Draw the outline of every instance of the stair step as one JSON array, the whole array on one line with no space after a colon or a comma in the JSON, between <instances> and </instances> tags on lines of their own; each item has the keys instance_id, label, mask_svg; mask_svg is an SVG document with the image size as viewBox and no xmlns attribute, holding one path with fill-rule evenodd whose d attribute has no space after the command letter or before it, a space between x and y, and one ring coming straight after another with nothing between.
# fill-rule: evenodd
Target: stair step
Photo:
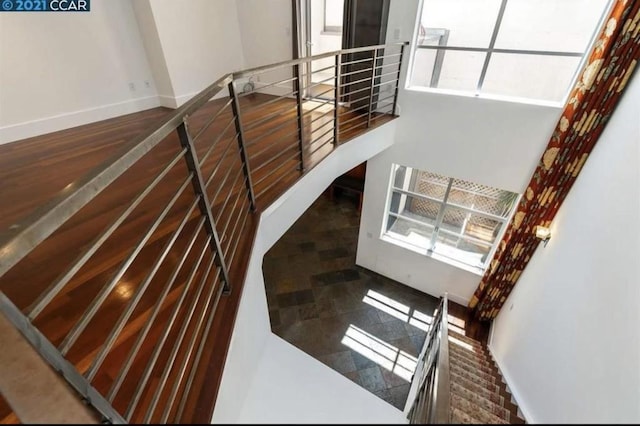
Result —
<instances>
[{"instance_id":1,"label":"stair step","mask_svg":"<svg viewBox=\"0 0 640 426\"><path fill-rule=\"evenodd\" d=\"M486 380L466 370L460 368L454 364L455 365L450 365L450 371L470 382L489 390L489 391L499 393L500 389L499 385L495 383Z\"/></svg>"},{"instance_id":2,"label":"stair step","mask_svg":"<svg viewBox=\"0 0 640 426\"><path fill-rule=\"evenodd\" d=\"M510 424L505 420L488 411L464 398L456 394L451 394L451 406L458 409L471 417L480 421L483 423L494 424Z\"/></svg>"},{"instance_id":3,"label":"stair step","mask_svg":"<svg viewBox=\"0 0 640 426\"><path fill-rule=\"evenodd\" d=\"M496 371L487 365L476 360L471 358L466 357L453 351L449 352L451 362L461 366L471 371L475 370L483 372L487 374L496 374Z\"/></svg>"},{"instance_id":4,"label":"stair step","mask_svg":"<svg viewBox=\"0 0 640 426\"><path fill-rule=\"evenodd\" d=\"M483 424L483 422L474 418L460 410L452 406L451 413L451 424Z\"/></svg>"},{"instance_id":5,"label":"stair step","mask_svg":"<svg viewBox=\"0 0 640 426\"><path fill-rule=\"evenodd\" d=\"M485 351L474 348L469 349L465 347L460 346L457 342L450 340L449 345L452 351L467 357L478 361L490 366L494 365L492 359Z\"/></svg>"},{"instance_id":6,"label":"stair step","mask_svg":"<svg viewBox=\"0 0 640 426\"><path fill-rule=\"evenodd\" d=\"M465 368L455 363L451 363L450 365L452 369L456 369L459 374L467 378L472 381L479 383L488 383L494 385L500 385L500 380L492 374L487 374L483 372Z\"/></svg>"},{"instance_id":7,"label":"stair step","mask_svg":"<svg viewBox=\"0 0 640 426\"><path fill-rule=\"evenodd\" d=\"M451 381L456 383L465 388L470 390L486 399L499 405L504 406L504 398L499 393L499 389L496 385L491 389L487 389L487 387L480 385L469 380L464 377L459 375L454 372L451 372Z\"/></svg>"},{"instance_id":8,"label":"stair step","mask_svg":"<svg viewBox=\"0 0 640 426\"><path fill-rule=\"evenodd\" d=\"M507 421L510 420L511 413L505 408L497 404L475 392L455 382L451 382L451 392L465 399L491 413Z\"/></svg>"},{"instance_id":9,"label":"stair step","mask_svg":"<svg viewBox=\"0 0 640 426\"><path fill-rule=\"evenodd\" d=\"M473 346L483 351L483 346L481 342L459 333L451 330L450 331L449 329L448 334L450 338L454 338L469 345Z\"/></svg>"}]
</instances>

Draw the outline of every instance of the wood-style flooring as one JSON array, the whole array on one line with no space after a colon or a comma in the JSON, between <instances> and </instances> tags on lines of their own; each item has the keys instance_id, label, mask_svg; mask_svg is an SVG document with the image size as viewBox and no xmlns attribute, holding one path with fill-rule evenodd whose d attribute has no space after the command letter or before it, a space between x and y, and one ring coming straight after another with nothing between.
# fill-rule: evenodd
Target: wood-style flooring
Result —
<instances>
[{"instance_id":1,"label":"wood-style flooring","mask_svg":"<svg viewBox=\"0 0 640 426\"><path fill-rule=\"evenodd\" d=\"M231 107L225 99L210 102L186 120L194 142L224 257L229 269L230 293L221 295L222 283L198 206L186 162L180 158L161 180L92 255L32 321L51 343L64 349L66 359L82 373L94 372L90 382L102 395L109 396L115 409L130 421L208 422L211 418L239 302L259 213L334 149L332 141L333 112L326 106L313 102L304 103L302 171L295 102L290 99L279 99L255 93L241 96L240 104L247 158L256 199L256 211L251 210ZM133 139L158 126L171 110L157 108L0 146L0 242L24 226L23 220L93 168L132 147ZM29 313L38 300L123 213L131 203L181 151L179 137L173 132L36 248L0 279L0 289L22 312ZM339 109L341 133L337 144L343 143L367 130L367 114ZM394 118L388 114L373 113L372 128ZM77 326L96 300L101 301L84 327ZM120 321L123 328L114 335L113 344L105 349L105 340ZM155 220L166 207L166 216L155 225ZM128 313L127 308L137 298L136 308ZM127 359L132 363L122 375ZM97 355L104 355L96 365Z\"/></svg>"}]
</instances>

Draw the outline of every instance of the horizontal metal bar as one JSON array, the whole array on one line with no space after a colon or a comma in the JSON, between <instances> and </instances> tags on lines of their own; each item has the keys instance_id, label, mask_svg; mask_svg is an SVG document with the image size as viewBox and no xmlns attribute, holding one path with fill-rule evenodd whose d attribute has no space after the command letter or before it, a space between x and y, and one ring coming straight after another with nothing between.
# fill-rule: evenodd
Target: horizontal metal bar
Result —
<instances>
[{"instance_id":1,"label":"horizontal metal bar","mask_svg":"<svg viewBox=\"0 0 640 426\"><path fill-rule=\"evenodd\" d=\"M330 99L320 103L316 106L310 110L305 111L303 114L304 117L304 115L312 113L319 108L329 103L332 103L336 100L332 99ZM311 101L314 102L318 102L316 101Z\"/></svg>"},{"instance_id":2,"label":"horizontal metal bar","mask_svg":"<svg viewBox=\"0 0 640 426\"><path fill-rule=\"evenodd\" d=\"M187 353L183 361L171 391L170 395L165 403L165 407L159 423L166 424L185 373L188 366L188 362L184 361L190 358L196 343L197 337L205 319L208 318L204 331L201 336L201 343L206 341L211 324L215 315L220 298L222 294L222 286L216 286L215 283L221 270L217 269L217 274L214 279L214 285L210 286L211 290L206 298L207 306L203 309L195 330L190 340ZM192 365L192 371L196 371L197 365L194 361ZM184 394L188 394L190 386L188 382Z\"/></svg>"},{"instance_id":3,"label":"horizontal metal bar","mask_svg":"<svg viewBox=\"0 0 640 426\"><path fill-rule=\"evenodd\" d=\"M217 310L217 305L222 294L222 287L217 294L213 312L210 316L203 334L203 338L199 344L195 359L185 387L186 390L191 389L199 363L209 335L212 324L215 317L215 313ZM187 400L188 392L184 392L174 421L171 423L181 423L182 416ZM219 268L213 281L212 286L215 286L219 278L220 271ZM228 262L229 267L232 262ZM163 423L167 423L165 420Z\"/></svg>"},{"instance_id":4,"label":"horizontal metal bar","mask_svg":"<svg viewBox=\"0 0 640 426\"><path fill-rule=\"evenodd\" d=\"M181 307L203 259L205 254L210 251L209 242L211 236L207 235L205 246L191 270L186 283L178 301L176 302L167 322L164 332L161 337L157 341L149 361L146 365L143 373L140 378L125 412L125 419L130 420L133 413L138 404L159 356L160 352L166 341L174 325ZM208 269L214 264L215 253L209 263Z\"/></svg>"},{"instance_id":5,"label":"horizontal metal bar","mask_svg":"<svg viewBox=\"0 0 640 426\"><path fill-rule=\"evenodd\" d=\"M231 75L225 75L169 115L160 126L136 138L104 162L83 177L68 185L51 200L37 209L10 231L0 244L0 256L3 260L0 264L0 276L2 276L76 213L86 205L148 152L162 141L182 123L185 116L198 109L224 88L231 79Z\"/></svg>"},{"instance_id":6,"label":"horizontal metal bar","mask_svg":"<svg viewBox=\"0 0 640 426\"><path fill-rule=\"evenodd\" d=\"M129 371L145 339L162 307L165 300L170 292L172 287L192 249L200 232L203 228L206 219L203 215L199 221L197 226L190 239L188 244L179 261L175 267L162 292L154 305L152 313L147 319L142 329L139 333L134 344L128 353L122 369L118 373L107 395L107 399L112 403ZM207 241L203 248L203 254L209 247Z\"/></svg>"},{"instance_id":7,"label":"horizontal metal bar","mask_svg":"<svg viewBox=\"0 0 640 426\"><path fill-rule=\"evenodd\" d=\"M384 98L375 100L374 102L379 104L380 103L390 99L395 98L395 94L393 94ZM377 93L379 94L374 94L374 98L376 96L379 96L381 92Z\"/></svg>"},{"instance_id":8,"label":"horizontal metal bar","mask_svg":"<svg viewBox=\"0 0 640 426\"><path fill-rule=\"evenodd\" d=\"M261 164L257 167L254 168L253 171L255 173L270 164L278 158L292 149L294 149L298 150L298 144L296 140L294 144L285 149L281 149L278 153L267 160Z\"/></svg>"},{"instance_id":9,"label":"horizontal metal bar","mask_svg":"<svg viewBox=\"0 0 640 426\"><path fill-rule=\"evenodd\" d=\"M255 88L253 91L244 93L240 93L237 95L239 99L240 98L247 95L251 94L255 94L257 91L276 86L280 84L286 83L294 81L297 77L293 77L289 78L279 81L262 86L258 88Z\"/></svg>"},{"instance_id":10,"label":"horizontal metal bar","mask_svg":"<svg viewBox=\"0 0 640 426\"><path fill-rule=\"evenodd\" d=\"M249 198L245 198L242 196L246 195L243 190L238 190L237 193L235 200L231 208L229 213L225 224L223 228L220 238L221 243L225 238L227 230L232 218L239 200L242 198L246 200ZM244 185L246 181L246 177L241 184L242 185Z\"/></svg>"},{"instance_id":11,"label":"horizontal metal bar","mask_svg":"<svg viewBox=\"0 0 640 426\"><path fill-rule=\"evenodd\" d=\"M402 64L401 63L400 61L396 62L386 64L378 65L377 64L376 69L378 69L390 66Z\"/></svg>"},{"instance_id":12,"label":"horizontal metal bar","mask_svg":"<svg viewBox=\"0 0 640 426\"><path fill-rule=\"evenodd\" d=\"M250 122L249 124L245 124L243 127L245 134L253 129L266 122L267 122L276 117L278 117L291 112L291 110L296 108L298 106L295 103L288 105L284 108L277 111L271 114L266 115L264 118Z\"/></svg>"},{"instance_id":13,"label":"horizontal metal bar","mask_svg":"<svg viewBox=\"0 0 640 426\"><path fill-rule=\"evenodd\" d=\"M233 139L230 139L221 155L219 160L214 169L210 174L205 183L205 187L207 187L213 179L215 175L224 161L230 148L233 146L238 146L234 143L238 139L239 135L237 132Z\"/></svg>"},{"instance_id":14,"label":"horizontal metal bar","mask_svg":"<svg viewBox=\"0 0 640 426\"><path fill-rule=\"evenodd\" d=\"M308 127L315 122L320 119L324 117L328 114L332 114L333 112L333 108L331 108L331 109L323 113L321 113L316 117L310 121L308 122L303 122L303 126L306 127ZM330 122L333 122L333 120L330 120Z\"/></svg>"},{"instance_id":15,"label":"horizontal metal bar","mask_svg":"<svg viewBox=\"0 0 640 426\"><path fill-rule=\"evenodd\" d=\"M351 85L361 83L372 80L372 76L368 77L367 78L349 82L341 84L340 85L341 88ZM370 86L369 87L370 89Z\"/></svg>"},{"instance_id":16,"label":"horizontal metal bar","mask_svg":"<svg viewBox=\"0 0 640 426\"><path fill-rule=\"evenodd\" d=\"M361 91L366 91L370 92L371 88L371 87L369 84L368 86L361 89L359 89L347 92L348 93L342 93L342 97L344 98L346 96L351 96L356 93L363 92Z\"/></svg>"},{"instance_id":17,"label":"horizontal metal bar","mask_svg":"<svg viewBox=\"0 0 640 426\"><path fill-rule=\"evenodd\" d=\"M333 65L327 67L316 70L312 70L311 72L307 73L301 73L302 76L306 76L311 75L315 73L322 72L331 69L335 69L335 64L331 64Z\"/></svg>"},{"instance_id":18,"label":"horizontal metal bar","mask_svg":"<svg viewBox=\"0 0 640 426\"><path fill-rule=\"evenodd\" d=\"M272 182L264 188L260 192L256 197L258 197L262 195L270 189L277 183L281 181L283 177L284 178L288 175L285 173L274 181ZM270 172L272 173L265 177L267 177L273 174L283 166L287 165L287 162L290 161L298 156L298 152L296 154L285 161L277 167ZM264 181L264 177L260 182ZM258 183L256 183L257 187Z\"/></svg>"},{"instance_id":19,"label":"horizontal metal bar","mask_svg":"<svg viewBox=\"0 0 640 426\"><path fill-rule=\"evenodd\" d=\"M374 76L375 80L376 79L382 78L387 76L392 75L396 76L396 78L393 79L394 81L397 80L397 75L397 71L393 71L393 72L377 75Z\"/></svg>"},{"instance_id":20,"label":"horizontal metal bar","mask_svg":"<svg viewBox=\"0 0 640 426\"><path fill-rule=\"evenodd\" d=\"M250 211L250 206L244 206L248 202L248 198L243 198L244 201L240 204L239 210L237 214L231 216L235 216L236 220L229 236L226 238L226 230L224 231L225 235L222 236L221 239L222 240L226 239L229 243L226 250L224 250L223 256L227 259L228 250L232 241L235 241L234 237L236 237L235 232L236 234L237 225L241 216L242 216L242 212Z\"/></svg>"},{"instance_id":21,"label":"horizontal metal bar","mask_svg":"<svg viewBox=\"0 0 640 426\"><path fill-rule=\"evenodd\" d=\"M261 155L266 152L273 148L272 146L268 145L259 151L254 153L250 156L250 160L254 160ZM298 127L296 130L288 133L280 137L280 139L284 139L289 137L294 134L298 133L299 129ZM297 141L297 136L296 138L296 143ZM297 121L296 124L297 126Z\"/></svg>"},{"instance_id":22,"label":"horizontal metal bar","mask_svg":"<svg viewBox=\"0 0 640 426\"><path fill-rule=\"evenodd\" d=\"M226 133L230 127L235 121L235 117L232 117L231 119L224 128L220 134L216 139L211 145L205 154L200 161L199 164L200 168L203 165L217 144L222 138ZM237 132L236 135L237 137Z\"/></svg>"},{"instance_id":23,"label":"horizontal metal bar","mask_svg":"<svg viewBox=\"0 0 640 426\"><path fill-rule=\"evenodd\" d=\"M288 158L279 165L277 166L269 173L256 182L255 186L257 186L264 181L278 170L281 168L294 158L296 158L299 154L297 151L294 155ZM264 191L260 193L262 194Z\"/></svg>"},{"instance_id":24,"label":"horizontal metal bar","mask_svg":"<svg viewBox=\"0 0 640 426\"><path fill-rule=\"evenodd\" d=\"M312 150L307 150L307 154L308 156L312 156L314 154L323 147L332 142L333 141L333 137L331 137L315 148L311 151Z\"/></svg>"},{"instance_id":25,"label":"horizontal metal bar","mask_svg":"<svg viewBox=\"0 0 640 426\"><path fill-rule=\"evenodd\" d=\"M32 304L26 311L29 319L33 321L93 255L115 231L145 198L183 157L187 149L183 149L154 179L134 200L120 216L104 231L91 242L88 249L72 262L71 266L54 281Z\"/></svg>"},{"instance_id":26,"label":"horizontal metal bar","mask_svg":"<svg viewBox=\"0 0 640 426\"><path fill-rule=\"evenodd\" d=\"M312 130L311 128L309 134L310 136L314 133L318 131L322 128L326 126L328 124L334 124L333 119L330 119L323 123L317 126L315 126ZM321 117L319 117L314 120L316 120L319 118L323 118ZM312 126L306 126L310 128ZM334 111L330 111L328 112L332 112Z\"/></svg>"},{"instance_id":27,"label":"horizontal metal bar","mask_svg":"<svg viewBox=\"0 0 640 426\"><path fill-rule=\"evenodd\" d=\"M341 127L340 132L341 134L345 133L351 130L361 126L367 124L367 121L363 121L362 123L359 123L346 129L342 129ZM373 117L372 120L373 122Z\"/></svg>"},{"instance_id":28,"label":"horizontal metal bar","mask_svg":"<svg viewBox=\"0 0 640 426\"><path fill-rule=\"evenodd\" d=\"M266 137L278 132L287 126L295 126L297 130L297 122L293 120L285 120L284 122L272 128L268 131L260 134L258 137L250 138L250 140L246 142L246 147L250 147L258 143L258 142Z\"/></svg>"},{"instance_id":29,"label":"horizontal metal bar","mask_svg":"<svg viewBox=\"0 0 640 426\"><path fill-rule=\"evenodd\" d=\"M382 56L378 56L378 59L383 59L390 58L403 55L401 54L403 53L399 53L395 54L391 54Z\"/></svg>"},{"instance_id":30,"label":"horizontal metal bar","mask_svg":"<svg viewBox=\"0 0 640 426\"><path fill-rule=\"evenodd\" d=\"M228 178L230 174L233 169L232 167L229 167L222 181L218 184L218 188L214 196L210 198L211 205L210 207L213 211L213 206L218 196L226 183ZM243 172L243 167L242 160L238 159L240 161L238 169L238 173Z\"/></svg>"},{"instance_id":31,"label":"horizontal metal bar","mask_svg":"<svg viewBox=\"0 0 640 426\"><path fill-rule=\"evenodd\" d=\"M322 54L285 61L278 63L254 68L233 73L232 76L235 80L248 76L289 66L302 64L316 60L342 55L362 52L367 51L371 51L375 49L388 48L409 44L409 42L400 42L402 43L397 43L382 45L370 46L346 49L324 53Z\"/></svg>"},{"instance_id":32,"label":"horizontal metal bar","mask_svg":"<svg viewBox=\"0 0 640 426\"><path fill-rule=\"evenodd\" d=\"M306 145L309 146L309 147L318 141L323 137L327 135L329 133L333 131L333 128L330 129L326 131L321 135L315 139L311 142Z\"/></svg>"},{"instance_id":33,"label":"horizontal metal bar","mask_svg":"<svg viewBox=\"0 0 640 426\"><path fill-rule=\"evenodd\" d=\"M217 215L215 221L217 223L219 222L222 215L225 209L230 198L234 191L232 190L235 188L239 178L242 175L244 175L243 170L244 169L240 168L238 173L236 173L236 175L230 187L227 195L224 202ZM245 178L242 182L246 181L246 176ZM212 199L213 204L215 199ZM241 191L240 188L239 191Z\"/></svg>"},{"instance_id":34,"label":"horizontal metal bar","mask_svg":"<svg viewBox=\"0 0 640 426\"><path fill-rule=\"evenodd\" d=\"M103 286L96 297L92 301L79 320L66 336L60 346L60 351L64 356L73 345L97 312L108 296L118 283L122 277L149 240L184 191L189 186L194 173L190 173L188 177L182 184L154 222L146 231L143 237L124 262L120 266L107 285Z\"/></svg>"},{"instance_id":35,"label":"horizontal metal bar","mask_svg":"<svg viewBox=\"0 0 640 426\"><path fill-rule=\"evenodd\" d=\"M344 67L358 63L367 62L372 61L374 59L373 56L368 58L348 62L344 62L340 65Z\"/></svg>"},{"instance_id":36,"label":"horizontal metal bar","mask_svg":"<svg viewBox=\"0 0 640 426\"><path fill-rule=\"evenodd\" d=\"M230 106L233 100L229 99L214 115L211 119L207 121L207 122L193 138L194 143L201 135L202 135L221 113L229 106Z\"/></svg>"},{"instance_id":37,"label":"horizontal metal bar","mask_svg":"<svg viewBox=\"0 0 640 426\"><path fill-rule=\"evenodd\" d=\"M369 73L371 72L373 68L371 67L360 70L347 73L342 73L341 76L342 77L355 74L364 73L366 72Z\"/></svg>"},{"instance_id":38,"label":"horizontal metal bar","mask_svg":"<svg viewBox=\"0 0 640 426\"><path fill-rule=\"evenodd\" d=\"M242 109L242 114L245 115L254 113L256 111L261 110L265 107L274 103L283 101L294 101L291 97L290 99L291 94L287 94L285 95L278 96L268 101L263 102L259 104L246 109ZM297 92L293 91L294 95ZM265 95L268 96L275 96L273 95Z\"/></svg>"},{"instance_id":39,"label":"horizontal metal bar","mask_svg":"<svg viewBox=\"0 0 640 426\"><path fill-rule=\"evenodd\" d=\"M428 228L435 229L435 225L432 225L428 223L424 222L418 220L404 215L400 213L397 213L390 211L387 213L391 216L414 223L418 225L424 226Z\"/></svg>"},{"instance_id":40,"label":"horizontal metal bar","mask_svg":"<svg viewBox=\"0 0 640 426\"><path fill-rule=\"evenodd\" d=\"M386 82L378 83L380 84L375 84L374 87L378 87L391 83L397 83L397 79L393 79L395 80L390 80Z\"/></svg>"},{"instance_id":41,"label":"horizontal metal bar","mask_svg":"<svg viewBox=\"0 0 640 426\"><path fill-rule=\"evenodd\" d=\"M204 290L206 280L213 265L211 261L205 273L203 275L194 298L192 299L190 308L187 312L187 316L183 321L168 359L165 365L169 368L164 368L162 376L156 386L151 402L148 407L142 423L150 423L151 418L156 408L169 376L173 372L173 368L179 350L186 335L190 324ZM215 287L211 286L209 297L210 299L213 294ZM199 330L196 329L196 335Z\"/></svg>"},{"instance_id":42,"label":"horizontal metal bar","mask_svg":"<svg viewBox=\"0 0 640 426\"><path fill-rule=\"evenodd\" d=\"M341 123L339 124L343 125L352 122L365 116L369 114L368 113L367 111L366 113L358 115L357 116L345 121L341 121ZM366 105L367 107L369 106L367 105ZM366 120L365 123L366 125ZM342 132L342 129L341 130Z\"/></svg>"},{"instance_id":43,"label":"horizontal metal bar","mask_svg":"<svg viewBox=\"0 0 640 426\"><path fill-rule=\"evenodd\" d=\"M326 82L331 81L335 79L335 76L332 76L332 77L325 79L310 85L311 86L306 87L307 92L308 91L316 87L323 85L325 85Z\"/></svg>"},{"instance_id":44,"label":"horizontal metal bar","mask_svg":"<svg viewBox=\"0 0 640 426\"><path fill-rule=\"evenodd\" d=\"M129 301L126 308L121 314L91 365L85 374L85 376L90 382L94 379L95 375L105 359L119 335L153 279L156 275L162 263L166 258L199 202L201 197L197 196L178 226L160 252L160 253L143 282L137 288L134 295Z\"/></svg>"},{"instance_id":45,"label":"horizontal metal bar","mask_svg":"<svg viewBox=\"0 0 640 426\"><path fill-rule=\"evenodd\" d=\"M229 266L230 268L232 264L235 257L236 251L239 245L239 242L243 240L242 238L236 238L236 241L231 255L229 258ZM240 229L240 234L241 236L245 228L247 220L250 215L251 211L248 211L244 213L243 223Z\"/></svg>"},{"instance_id":46,"label":"horizontal metal bar","mask_svg":"<svg viewBox=\"0 0 640 426\"><path fill-rule=\"evenodd\" d=\"M320 98L324 95L330 92L334 92L335 91L335 87L331 86L331 88L321 93L315 95L311 98ZM312 100L313 99L308 99L304 101Z\"/></svg>"},{"instance_id":47,"label":"horizontal metal bar","mask_svg":"<svg viewBox=\"0 0 640 426\"><path fill-rule=\"evenodd\" d=\"M364 108L368 108L369 107L369 103L366 104L361 106L357 108L349 108L345 110L345 111L339 114L338 113L338 117L342 117L351 114L356 111L360 110ZM355 103L361 101L365 99L369 99L369 96L367 96L354 101L350 101L350 103ZM342 125L345 122L341 122Z\"/></svg>"},{"instance_id":48,"label":"horizontal metal bar","mask_svg":"<svg viewBox=\"0 0 640 426\"><path fill-rule=\"evenodd\" d=\"M36 328L35 328L16 306L11 302L3 292L0 292L0 310L13 325L29 342L37 353L41 355L50 365L64 377L69 384L106 418L110 423L125 424L126 422L105 398L92 386L87 381L78 371L75 366L68 361L60 354L52 343Z\"/></svg>"},{"instance_id":49,"label":"horizontal metal bar","mask_svg":"<svg viewBox=\"0 0 640 426\"><path fill-rule=\"evenodd\" d=\"M440 50L463 51L490 53L521 54L529 55L552 56L577 57L582 57L583 53L579 52L557 51L534 50L522 49L511 49L495 48L491 49L487 48L451 46L433 46L417 45L417 49Z\"/></svg>"}]
</instances>

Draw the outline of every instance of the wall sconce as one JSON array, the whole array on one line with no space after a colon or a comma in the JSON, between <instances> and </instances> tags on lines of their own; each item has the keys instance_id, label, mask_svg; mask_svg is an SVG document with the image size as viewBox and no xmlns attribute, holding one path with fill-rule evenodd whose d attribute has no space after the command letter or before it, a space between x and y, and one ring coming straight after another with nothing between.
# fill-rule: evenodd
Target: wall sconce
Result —
<instances>
[{"instance_id":1,"label":"wall sconce","mask_svg":"<svg viewBox=\"0 0 640 426\"><path fill-rule=\"evenodd\" d=\"M550 228L542 226L539 225L535 227L535 233L536 237L540 239L544 242L544 246L546 247L547 243L551 236Z\"/></svg>"}]
</instances>

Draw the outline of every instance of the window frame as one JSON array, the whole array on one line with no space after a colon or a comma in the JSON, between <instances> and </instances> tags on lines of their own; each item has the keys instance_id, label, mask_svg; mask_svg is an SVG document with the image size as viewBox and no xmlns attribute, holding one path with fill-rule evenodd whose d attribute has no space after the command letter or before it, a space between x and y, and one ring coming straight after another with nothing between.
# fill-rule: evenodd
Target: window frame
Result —
<instances>
[{"instance_id":1,"label":"window frame","mask_svg":"<svg viewBox=\"0 0 640 426\"><path fill-rule=\"evenodd\" d=\"M399 167L405 167L404 187L414 181L413 177L407 179L407 175L411 176L415 173L425 171L408 166L404 166L393 163L391 169L391 174L385 207L385 212L380 237L387 241L408 249L417 248L419 252L431 257L476 273L483 273L489 266L494 256L498 246L516 210L522 194L518 194L505 217L485 212L449 201L449 197L456 177L445 177L447 181L446 189L442 199L437 198L407 189L396 187L394 177ZM445 228L441 229L445 213L448 207L462 210L477 217L481 217L493 220L500 223L500 229L492 243L475 238L464 234L464 228L459 232L452 231ZM440 232L448 236L469 241L475 244L490 247L485 260L481 266L468 263L463 260L444 254L435 249ZM404 215L400 212L393 212L391 202L394 193L399 195L432 202L439 204L438 214L433 225L415 218ZM414 223L431 229L432 233L427 247L417 245L403 238L391 235L388 229L388 223L390 217ZM459 190L474 193L460 188ZM455 246L444 244L450 248Z\"/></svg>"},{"instance_id":2,"label":"window frame","mask_svg":"<svg viewBox=\"0 0 640 426\"><path fill-rule=\"evenodd\" d=\"M406 88L430 91L441 93L466 94L476 97L483 97L522 101L535 104L564 105L587 59L587 54L594 42L597 35L604 24L607 16L613 4L613 0L608 0L601 16L583 52L538 50L532 49L516 49L496 48L495 45L505 11L509 0L501 0L500 7L495 21L489 46L485 48L477 47L449 46L444 45L430 46L420 45L418 42L422 32L433 30L439 31L446 30L448 39L448 29L438 28L424 28L421 23L424 5L424 0L420 4L415 34L413 38L413 47L411 57L410 74L406 81ZM546 99L521 97L481 92L490 62L493 53L504 54L519 54L543 56L577 57L581 58L562 99L558 101ZM457 51L486 53L475 91L460 89L441 89L437 87L443 61L447 51ZM436 50L436 56L429 86L411 85L415 69L415 63L413 59L419 49Z\"/></svg>"},{"instance_id":3,"label":"window frame","mask_svg":"<svg viewBox=\"0 0 640 426\"><path fill-rule=\"evenodd\" d=\"M327 26L327 1L323 0L323 29L321 34L328 35L342 35L343 29L343 25L337 26Z\"/></svg>"}]
</instances>

